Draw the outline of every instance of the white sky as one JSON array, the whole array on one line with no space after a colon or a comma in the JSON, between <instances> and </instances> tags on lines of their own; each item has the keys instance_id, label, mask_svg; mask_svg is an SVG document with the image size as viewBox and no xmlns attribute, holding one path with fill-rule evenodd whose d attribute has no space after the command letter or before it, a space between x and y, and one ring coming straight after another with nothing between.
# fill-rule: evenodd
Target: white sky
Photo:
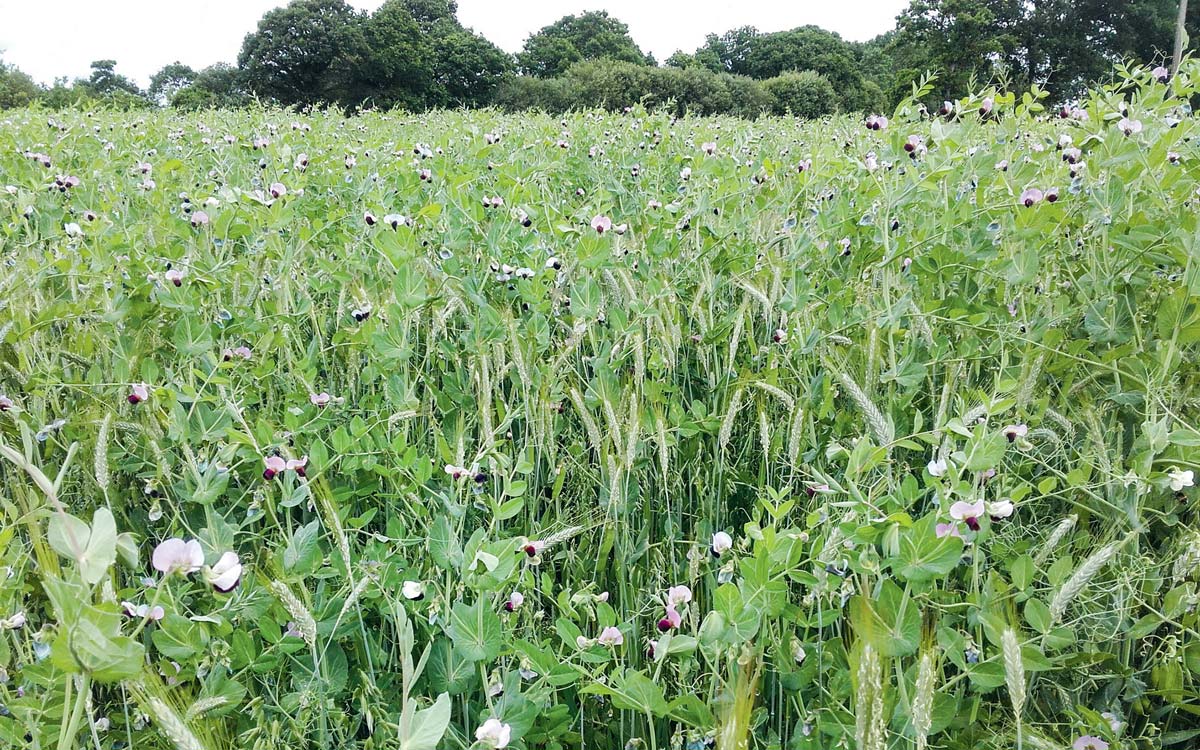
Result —
<instances>
[{"instance_id":1,"label":"white sky","mask_svg":"<svg viewBox=\"0 0 1200 750\"><path fill-rule=\"evenodd\" d=\"M234 63L244 37L267 10L287 3L279 0L0 0L0 47L5 62L14 64L45 84L60 76L86 76L91 60L117 59L117 70L146 86L152 73L176 59L197 68L221 61ZM692 52L709 32L720 33L737 26L752 25L766 32L813 24L835 31L850 40L865 41L893 27L896 15L909 4L905 0L570 0L459 0L459 19L509 52L519 51L527 35L567 14L602 8L628 24L635 42L661 62L677 49ZM383 0L350 0L353 6L373 11Z\"/></svg>"}]
</instances>

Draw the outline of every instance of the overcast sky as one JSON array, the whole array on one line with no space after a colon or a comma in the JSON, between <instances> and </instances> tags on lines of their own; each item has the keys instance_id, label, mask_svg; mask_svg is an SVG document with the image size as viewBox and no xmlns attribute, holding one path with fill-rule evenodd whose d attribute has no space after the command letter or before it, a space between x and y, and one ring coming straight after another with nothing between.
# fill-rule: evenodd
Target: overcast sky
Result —
<instances>
[{"instance_id":1,"label":"overcast sky","mask_svg":"<svg viewBox=\"0 0 1200 750\"><path fill-rule=\"evenodd\" d=\"M164 64L178 60L197 68L221 61L234 62L243 39L267 10L287 3L275 0L0 0L0 48L5 62L16 65L43 83L60 76L86 76L91 60L117 59L119 71L143 84ZM661 62L678 48L690 52L703 43L704 35L748 24L770 32L812 23L837 32L849 40L864 41L892 28L896 15L908 4L907 0L582 0L459 0L459 19L511 53L519 50L527 35L569 13L602 9L627 23L636 42ZM350 0L353 6L373 11L383 0Z\"/></svg>"}]
</instances>

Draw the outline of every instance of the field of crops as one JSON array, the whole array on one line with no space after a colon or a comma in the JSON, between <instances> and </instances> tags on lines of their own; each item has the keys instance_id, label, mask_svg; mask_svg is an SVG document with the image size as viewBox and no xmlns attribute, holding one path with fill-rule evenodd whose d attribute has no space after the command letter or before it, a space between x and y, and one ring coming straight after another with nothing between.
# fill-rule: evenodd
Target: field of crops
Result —
<instances>
[{"instance_id":1,"label":"field of crops","mask_svg":"<svg viewBox=\"0 0 1200 750\"><path fill-rule=\"evenodd\" d=\"M1166 84L1138 70L1062 111L1033 95L979 94L928 112L908 101L884 119L676 119L639 109L557 117L474 112L330 114L275 111L148 113L8 111L0 119L0 746L21 748L396 749L1003 748L1188 748L1200 743L1199 535L1194 471L1200 470L1199 129L1185 101L1200 89L1200 66Z\"/></svg>"}]
</instances>

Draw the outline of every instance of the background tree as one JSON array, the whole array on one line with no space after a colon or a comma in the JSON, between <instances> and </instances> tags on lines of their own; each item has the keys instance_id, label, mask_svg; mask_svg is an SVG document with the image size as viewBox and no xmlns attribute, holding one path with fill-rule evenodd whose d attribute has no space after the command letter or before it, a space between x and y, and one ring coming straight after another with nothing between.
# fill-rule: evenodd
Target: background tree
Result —
<instances>
[{"instance_id":1,"label":"background tree","mask_svg":"<svg viewBox=\"0 0 1200 750\"><path fill-rule=\"evenodd\" d=\"M198 71L191 84L180 89L172 96L170 103L172 107L184 109L220 108L232 108L246 105L250 100L250 96L245 85L242 73L238 68L226 63L218 63Z\"/></svg>"},{"instance_id":2,"label":"background tree","mask_svg":"<svg viewBox=\"0 0 1200 750\"><path fill-rule=\"evenodd\" d=\"M179 90L193 83L197 74L194 69L177 61L165 66L152 76L147 91L148 98L158 104L169 103Z\"/></svg>"},{"instance_id":3,"label":"background tree","mask_svg":"<svg viewBox=\"0 0 1200 750\"><path fill-rule=\"evenodd\" d=\"M1010 59L1017 42L1013 27L1015 0L913 0L908 8L898 16L896 32L889 50L901 77L912 78L926 70L936 70L938 74L936 98L955 98L967 91L969 81L973 76L986 81L998 71L997 62Z\"/></svg>"},{"instance_id":4,"label":"background tree","mask_svg":"<svg viewBox=\"0 0 1200 750\"><path fill-rule=\"evenodd\" d=\"M705 44L696 53L697 60L705 67L717 72L724 72L745 75L747 70L746 62L751 50L761 35L754 26L743 26L726 32L720 35L714 34L707 35Z\"/></svg>"},{"instance_id":5,"label":"background tree","mask_svg":"<svg viewBox=\"0 0 1200 750\"><path fill-rule=\"evenodd\" d=\"M356 76L357 87L362 98L384 108L400 106L410 109L421 109L429 105L434 90L433 71L435 50L423 33L421 25L414 16L406 0L387 0L367 21L364 32L369 53L366 63Z\"/></svg>"},{"instance_id":6,"label":"background tree","mask_svg":"<svg viewBox=\"0 0 1200 750\"><path fill-rule=\"evenodd\" d=\"M288 6L268 11L260 21L256 31L246 36L238 60L249 88L258 95L287 104L314 104L320 102L350 103L354 98L357 74L366 63L368 52L364 34L365 16L354 10L343 0L294 0Z\"/></svg>"},{"instance_id":7,"label":"background tree","mask_svg":"<svg viewBox=\"0 0 1200 750\"><path fill-rule=\"evenodd\" d=\"M35 81L27 74L20 70L15 66L7 64L0 58L0 109L19 107L27 105L39 96L41 92Z\"/></svg>"},{"instance_id":8,"label":"background tree","mask_svg":"<svg viewBox=\"0 0 1200 750\"><path fill-rule=\"evenodd\" d=\"M423 64L428 72L416 73L414 83L421 87L420 107L477 106L489 104L497 88L513 71L513 58L482 36L463 26L457 17L457 3L452 0L393 0L379 9L377 15L393 4L397 14L402 7L418 26L424 56L410 59L409 64Z\"/></svg>"},{"instance_id":9,"label":"background tree","mask_svg":"<svg viewBox=\"0 0 1200 750\"><path fill-rule=\"evenodd\" d=\"M864 81L852 46L835 33L813 26L806 26L786 31L761 35L753 41L743 64L744 70L733 71L758 79L774 78L788 71L814 71L831 84L844 110L857 110L865 108Z\"/></svg>"},{"instance_id":10,"label":"background tree","mask_svg":"<svg viewBox=\"0 0 1200 750\"><path fill-rule=\"evenodd\" d=\"M504 79L512 75L514 67L512 57L482 36L456 23L457 28L451 29L437 37L435 43L438 53L434 61L433 70L436 87L430 106L482 106L490 103L493 94Z\"/></svg>"},{"instance_id":11,"label":"background tree","mask_svg":"<svg viewBox=\"0 0 1200 750\"><path fill-rule=\"evenodd\" d=\"M134 96L142 96L142 90L130 79L115 72L116 60L106 59L91 62L90 67L92 72L89 78L76 80L76 85L87 88L94 96L101 97L119 95L120 92Z\"/></svg>"},{"instance_id":12,"label":"background tree","mask_svg":"<svg viewBox=\"0 0 1200 750\"><path fill-rule=\"evenodd\" d=\"M786 72L764 81L762 85L772 100L772 113L779 115L789 114L808 119L814 119L833 113L837 110L839 97L830 81L814 71L808 70L801 72Z\"/></svg>"},{"instance_id":13,"label":"background tree","mask_svg":"<svg viewBox=\"0 0 1200 750\"><path fill-rule=\"evenodd\" d=\"M526 40L522 52L517 55L522 72L539 77L552 77L562 75L573 64L580 61L604 59L642 64L653 64L653 58L642 52L629 34L628 26L604 11L593 11L577 15L568 15L534 33Z\"/></svg>"}]
</instances>

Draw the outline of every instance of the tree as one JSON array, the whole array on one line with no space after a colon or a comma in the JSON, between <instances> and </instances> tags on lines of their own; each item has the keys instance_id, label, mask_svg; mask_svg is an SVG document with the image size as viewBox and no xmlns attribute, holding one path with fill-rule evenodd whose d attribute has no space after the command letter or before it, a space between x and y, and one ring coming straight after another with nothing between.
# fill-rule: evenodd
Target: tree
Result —
<instances>
[{"instance_id":1,"label":"tree","mask_svg":"<svg viewBox=\"0 0 1200 750\"><path fill-rule=\"evenodd\" d=\"M14 66L6 64L0 58L0 109L11 108L25 106L37 98L40 92L39 88L31 77Z\"/></svg>"},{"instance_id":2,"label":"tree","mask_svg":"<svg viewBox=\"0 0 1200 750\"><path fill-rule=\"evenodd\" d=\"M955 98L966 93L969 80L974 76L987 80L995 74L999 60L1011 59L1016 40L1013 30L1013 13L1006 2L995 2L988 0L913 0L908 8L898 16L896 34L889 50L899 70L917 74L924 70L936 70L938 74L936 98Z\"/></svg>"},{"instance_id":3,"label":"tree","mask_svg":"<svg viewBox=\"0 0 1200 750\"><path fill-rule=\"evenodd\" d=\"M226 63L218 63L197 72L191 84L178 90L170 99L170 106L182 109L231 108L245 105L250 99L244 83L242 72L237 68Z\"/></svg>"},{"instance_id":4,"label":"tree","mask_svg":"<svg viewBox=\"0 0 1200 750\"><path fill-rule=\"evenodd\" d=\"M152 76L147 91L148 97L153 101L160 104L169 102L179 90L193 83L198 73L192 68L177 61L165 66Z\"/></svg>"},{"instance_id":5,"label":"tree","mask_svg":"<svg viewBox=\"0 0 1200 750\"><path fill-rule=\"evenodd\" d=\"M750 47L739 70L732 71L761 79L775 77L786 71L814 70L824 76L836 87L860 86L861 75L857 69L853 49L835 33L811 25L791 30L760 35Z\"/></svg>"},{"instance_id":6,"label":"tree","mask_svg":"<svg viewBox=\"0 0 1200 750\"><path fill-rule=\"evenodd\" d=\"M518 56L518 62L523 72L539 77L554 77L564 74L571 65L579 61L604 59L642 64L653 64L653 59L641 51L629 34L628 26L604 11L590 11L577 16L568 15L529 36Z\"/></svg>"},{"instance_id":7,"label":"tree","mask_svg":"<svg viewBox=\"0 0 1200 750\"><path fill-rule=\"evenodd\" d=\"M480 35L455 23L456 27L437 37L435 43L437 54L433 63L434 80L437 86L430 106L481 106L490 103L494 93L503 80L514 72L512 57Z\"/></svg>"},{"instance_id":8,"label":"tree","mask_svg":"<svg viewBox=\"0 0 1200 750\"><path fill-rule=\"evenodd\" d=\"M743 26L718 35L710 34L701 48L696 51L694 58L697 63L713 71L721 71L763 80L777 77L786 72L814 71L834 87L841 109L848 110L862 109L878 98L876 87L866 87L856 48L838 35L815 26L805 26L786 31L763 33L751 26Z\"/></svg>"},{"instance_id":9,"label":"tree","mask_svg":"<svg viewBox=\"0 0 1200 750\"><path fill-rule=\"evenodd\" d=\"M342 0L294 0L289 5L269 11L260 20L256 31L246 36L238 60L248 86L256 93L284 104L313 104L321 102L351 103L355 97L356 75L362 68L368 55L364 33L365 17Z\"/></svg>"},{"instance_id":10,"label":"tree","mask_svg":"<svg viewBox=\"0 0 1200 750\"><path fill-rule=\"evenodd\" d=\"M813 71L787 72L763 82L763 86L772 99L772 110L774 114L781 115L789 114L807 119L815 119L837 111L838 95L830 81Z\"/></svg>"},{"instance_id":11,"label":"tree","mask_svg":"<svg viewBox=\"0 0 1200 750\"><path fill-rule=\"evenodd\" d=\"M116 61L109 59L93 61L90 65L92 72L88 79L78 79L75 85L85 87L98 97L117 95L121 92L135 96L143 96L140 88L130 79L115 72Z\"/></svg>"},{"instance_id":12,"label":"tree","mask_svg":"<svg viewBox=\"0 0 1200 750\"><path fill-rule=\"evenodd\" d=\"M459 25L457 18L457 2L453 0L400 0L401 3L424 32L428 32L440 22L449 22L455 25Z\"/></svg>"},{"instance_id":13,"label":"tree","mask_svg":"<svg viewBox=\"0 0 1200 750\"><path fill-rule=\"evenodd\" d=\"M696 51L696 59L705 67L716 72L725 72L741 75L747 75L746 62L751 50L761 35L754 26L743 26L726 32L719 36L715 34L707 35L705 45Z\"/></svg>"},{"instance_id":14,"label":"tree","mask_svg":"<svg viewBox=\"0 0 1200 750\"><path fill-rule=\"evenodd\" d=\"M894 92L924 70L937 70L939 77L936 99L962 96L973 76L978 82L1000 77L1008 89L1019 90L1037 82L1059 101L1076 95L1088 84L1104 77L1116 61L1129 58L1146 63L1160 62L1169 58L1179 5L1176 0L938 0L914 0L898 18L897 28L885 47L894 71L892 85L883 84ZM1189 9L1186 25L1200 25L1200 14Z\"/></svg>"},{"instance_id":15,"label":"tree","mask_svg":"<svg viewBox=\"0 0 1200 750\"><path fill-rule=\"evenodd\" d=\"M369 51L365 65L357 74L357 88L362 99L369 99L379 106L387 108L401 106L410 109L421 109L428 106L434 89L434 77L433 66L436 53L410 9L411 3L405 0L387 0L368 20L365 27L366 44Z\"/></svg>"},{"instance_id":16,"label":"tree","mask_svg":"<svg viewBox=\"0 0 1200 750\"><path fill-rule=\"evenodd\" d=\"M701 66L695 55L686 53L681 50L677 50L662 63L668 68L686 69Z\"/></svg>"},{"instance_id":17,"label":"tree","mask_svg":"<svg viewBox=\"0 0 1200 750\"><path fill-rule=\"evenodd\" d=\"M380 28L370 40L373 54L387 73L393 86L390 95L379 100L386 105L400 104L411 107L479 106L489 104L501 83L513 72L513 58L482 36L463 26L456 17L457 3L453 0L388 0L372 18L372 27L379 21ZM385 36L394 52L382 53L378 46ZM408 20L415 24L415 31Z\"/></svg>"}]
</instances>

